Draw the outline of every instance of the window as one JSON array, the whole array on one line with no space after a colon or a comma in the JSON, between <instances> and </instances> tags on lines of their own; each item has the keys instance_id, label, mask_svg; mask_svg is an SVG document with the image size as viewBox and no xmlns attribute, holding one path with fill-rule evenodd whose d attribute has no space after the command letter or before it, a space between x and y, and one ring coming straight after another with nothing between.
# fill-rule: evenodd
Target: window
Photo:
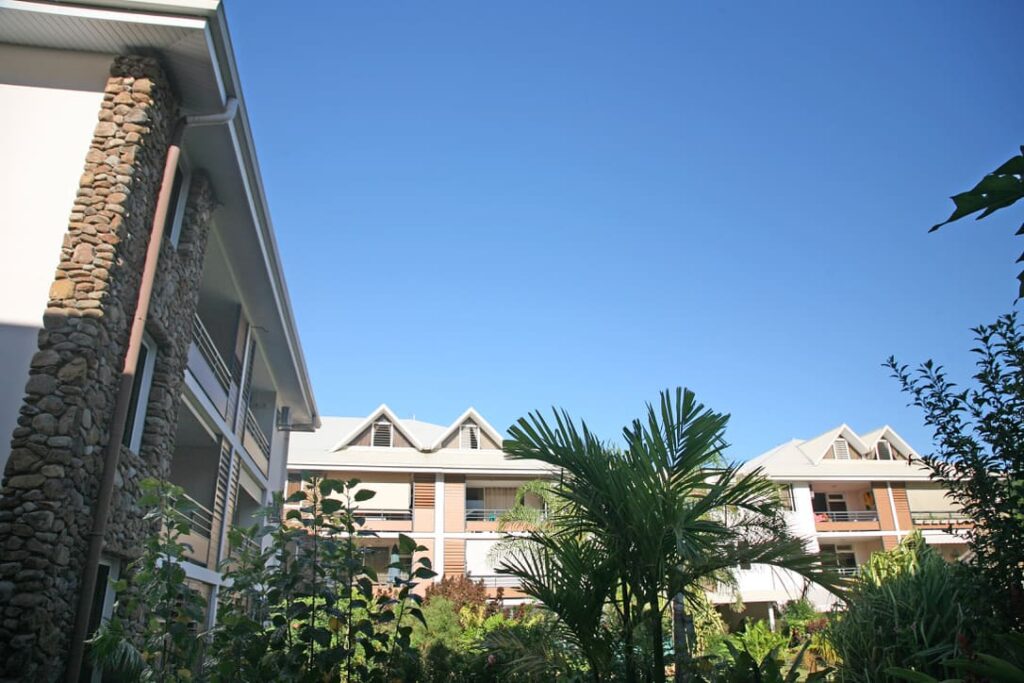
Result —
<instances>
[{"instance_id":1,"label":"window","mask_svg":"<svg viewBox=\"0 0 1024 683\"><path fill-rule=\"evenodd\" d=\"M88 631L88 637L92 637L101 624L107 622L112 615L116 596L112 584L119 579L119 564L117 560L105 557L101 557L97 572L96 584L90 607ZM90 663L90 659L87 655L79 680L85 683L100 683L103 679L103 672Z\"/></svg>"},{"instance_id":2,"label":"window","mask_svg":"<svg viewBox=\"0 0 1024 683\"><path fill-rule=\"evenodd\" d=\"M484 489L481 487L466 487L466 510L482 510L485 506L485 502Z\"/></svg>"},{"instance_id":3,"label":"window","mask_svg":"<svg viewBox=\"0 0 1024 683\"><path fill-rule=\"evenodd\" d=\"M821 553L826 556L828 561L841 569L856 569L857 565L856 558L852 545L820 544Z\"/></svg>"},{"instance_id":4,"label":"window","mask_svg":"<svg viewBox=\"0 0 1024 683\"><path fill-rule=\"evenodd\" d=\"M139 450L144 429L145 418L156 355L156 345L148 336L144 336L140 349L135 376L133 380L129 406L122 443L126 447L135 452Z\"/></svg>"},{"instance_id":5,"label":"window","mask_svg":"<svg viewBox=\"0 0 1024 683\"><path fill-rule=\"evenodd\" d=\"M843 438L837 438L834 443L833 448L834 456L836 460L850 460L850 454L848 442Z\"/></svg>"},{"instance_id":6,"label":"window","mask_svg":"<svg viewBox=\"0 0 1024 683\"><path fill-rule=\"evenodd\" d=\"M164 231L164 238L170 241L172 245L177 246L180 235L187 202L188 187L190 180L190 174L184 160L180 160L176 169L169 200L168 211Z\"/></svg>"},{"instance_id":7,"label":"window","mask_svg":"<svg viewBox=\"0 0 1024 683\"><path fill-rule=\"evenodd\" d=\"M779 498L782 506L784 510L790 511L794 510L795 505L792 485L788 484L782 484L777 487Z\"/></svg>"},{"instance_id":8,"label":"window","mask_svg":"<svg viewBox=\"0 0 1024 683\"><path fill-rule=\"evenodd\" d=\"M890 444L884 440L880 440L876 447L877 460L894 460Z\"/></svg>"},{"instance_id":9,"label":"window","mask_svg":"<svg viewBox=\"0 0 1024 683\"><path fill-rule=\"evenodd\" d=\"M814 493L813 502L813 511L817 513L834 512L847 512L847 505L844 494L840 493Z\"/></svg>"},{"instance_id":10,"label":"window","mask_svg":"<svg viewBox=\"0 0 1024 683\"><path fill-rule=\"evenodd\" d=\"M371 445L374 447L393 447L393 427L391 423L386 420L379 420L372 425L372 438Z\"/></svg>"},{"instance_id":11,"label":"window","mask_svg":"<svg viewBox=\"0 0 1024 683\"><path fill-rule=\"evenodd\" d=\"M379 583L393 584L397 578L409 578L412 562L412 556L408 554L400 554L397 544L389 547L383 546L368 546L361 549L364 564L376 572ZM396 564L401 567L392 566Z\"/></svg>"},{"instance_id":12,"label":"window","mask_svg":"<svg viewBox=\"0 0 1024 683\"><path fill-rule=\"evenodd\" d=\"M466 424L461 427L460 442L460 448L465 449L480 449L479 432L479 427L475 425Z\"/></svg>"}]
</instances>

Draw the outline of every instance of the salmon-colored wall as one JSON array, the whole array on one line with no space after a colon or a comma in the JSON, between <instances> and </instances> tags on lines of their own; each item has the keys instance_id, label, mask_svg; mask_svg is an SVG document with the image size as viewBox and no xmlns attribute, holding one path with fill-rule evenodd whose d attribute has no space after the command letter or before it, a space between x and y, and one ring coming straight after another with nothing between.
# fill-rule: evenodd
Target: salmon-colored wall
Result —
<instances>
[{"instance_id":1,"label":"salmon-colored wall","mask_svg":"<svg viewBox=\"0 0 1024 683\"><path fill-rule=\"evenodd\" d=\"M892 531L899 530L904 532L913 529L913 525L910 512L905 485L903 482L891 482L892 496L891 502L886 482L872 482L872 489L877 505L880 523L882 531ZM893 505L895 506L896 518L894 519L892 512Z\"/></svg>"},{"instance_id":2,"label":"salmon-colored wall","mask_svg":"<svg viewBox=\"0 0 1024 683\"><path fill-rule=\"evenodd\" d=\"M465 530L465 475L446 474L444 485L444 532L461 532Z\"/></svg>"}]
</instances>

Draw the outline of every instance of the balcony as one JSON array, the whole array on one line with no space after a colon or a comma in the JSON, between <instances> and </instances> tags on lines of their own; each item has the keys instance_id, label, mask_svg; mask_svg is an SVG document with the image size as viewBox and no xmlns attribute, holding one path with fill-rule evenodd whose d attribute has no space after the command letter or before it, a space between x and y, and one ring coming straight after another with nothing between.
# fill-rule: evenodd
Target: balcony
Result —
<instances>
[{"instance_id":1,"label":"balcony","mask_svg":"<svg viewBox=\"0 0 1024 683\"><path fill-rule=\"evenodd\" d=\"M828 511L814 511L816 530L820 532L837 531L876 531L881 529L877 511L869 510L832 510Z\"/></svg>"},{"instance_id":2,"label":"balcony","mask_svg":"<svg viewBox=\"0 0 1024 683\"><path fill-rule=\"evenodd\" d=\"M878 513L875 511L825 511L825 512L815 512L816 521L837 523L842 522L878 522Z\"/></svg>"},{"instance_id":3,"label":"balcony","mask_svg":"<svg viewBox=\"0 0 1024 683\"><path fill-rule=\"evenodd\" d=\"M913 524L918 527L942 528L949 527L964 527L970 525L970 518L962 512L953 510L933 511L912 511L910 513Z\"/></svg>"},{"instance_id":4,"label":"balcony","mask_svg":"<svg viewBox=\"0 0 1024 683\"><path fill-rule=\"evenodd\" d=\"M217 564L216 549L218 545L213 537L214 515L212 511L187 494L183 495L184 510L175 510L175 516L188 524L190 529L189 533L181 536L179 541L190 546L186 551L186 556L195 563L209 568L215 568Z\"/></svg>"},{"instance_id":5,"label":"balcony","mask_svg":"<svg viewBox=\"0 0 1024 683\"><path fill-rule=\"evenodd\" d=\"M247 409L245 415L243 438L243 445L258 467L264 475L268 475L271 449L269 440L258 423L251 410Z\"/></svg>"},{"instance_id":6,"label":"balcony","mask_svg":"<svg viewBox=\"0 0 1024 683\"><path fill-rule=\"evenodd\" d=\"M465 520L468 522L480 521L491 522L496 522L500 520L501 516L507 512L509 508L480 508L476 509L467 509L465 512Z\"/></svg>"},{"instance_id":7,"label":"balcony","mask_svg":"<svg viewBox=\"0 0 1024 683\"><path fill-rule=\"evenodd\" d=\"M206 395L222 416L226 418L232 395L232 378L230 370L217 348L209 332L199 316L195 315L193 319L193 338L188 353L188 366Z\"/></svg>"},{"instance_id":8,"label":"balcony","mask_svg":"<svg viewBox=\"0 0 1024 683\"><path fill-rule=\"evenodd\" d=\"M357 525L366 530L379 531L412 531L412 509L372 509L356 508L355 513Z\"/></svg>"}]
</instances>

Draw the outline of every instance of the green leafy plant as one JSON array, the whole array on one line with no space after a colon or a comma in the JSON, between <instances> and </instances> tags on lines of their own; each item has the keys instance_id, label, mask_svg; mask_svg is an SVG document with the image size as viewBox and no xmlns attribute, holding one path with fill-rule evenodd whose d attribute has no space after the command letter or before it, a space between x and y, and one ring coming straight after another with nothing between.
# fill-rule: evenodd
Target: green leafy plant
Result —
<instances>
[{"instance_id":1,"label":"green leafy plant","mask_svg":"<svg viewBox=\"0 0 1024 683\"><path fill-rule=\"evenodd\" d=\"M758 663L772 656L780 655L788 645L790 639L781 632L772 632L765 621L759 620L752 622L748 622L743 631L731 635L724 641L731 652L741 651L753 658Z\"/></svg>"},{"instance_id":2,"label":"green leafy plant","mask_svg":"<svg viewBox=\"0 0 1024 683\"><path fill-rule=\"evenodd\" d=\"M562 475L551 491L561 503L549 508L547 523L524 533L528 543L504 560L503 570L519 578L525 592L537 599L556 616L564 637L582 652L593 680L607 679L621 651L625 681L665 680L666 652L674 652L678 669L688 671L697 644L687 600L716 582L730 584L734 567L756 562L789 569L838 591L840 580L807 554L801 540L791 535L783 517L775 485L759 472L741 473L738 466L723 464L724 431L729 417L704 408L689 390L663 391L659 404L648 406L647 415L623 429L625 448L606 446L583 424L579 426L564 411L555 413L553 424L536 412L512 425L506 449L511 457L539 460L558 468ZM666 636L663 618L668 611L673 615L674 644ZM615 620L607 619L606 609L614 613Z\"/></svg>"},{"instance_id":3,"label":"green leafy plant","mask_svg":"<svg viewBox=\"0 0 1024 683\"><path fill-rule=\"evenodd\" d=\"M190 588L182 565L189 547L181 538L189 534L189 504L181 488L155 479L145 479L140 484L142 494L138 503L146 510L144 520L154 529L143 545L141 556L128 567L127 578L114 583L118 596L114 614L108 622L100 627L90 643L90 656L93 662L107 673L125 676L134 680L170 683L193 680L201 668L203 642L199 636L205 617L205 601L196 591ZM135 631L129 629L128 623L138 625Z\"/></svg>"},{"instance_id":4,"label":"green leafy plant","mask_svg":"<svg viewBox=\"0 0 1024 683\"><path fill-rule=\"evenodd\" d=\"M1000 657L981 653L972 656L946 660L946 665L972 677L970 680L983 680L989 683L1024 683L1024 633L1010 633L995 636L996 645L1000 647ZM889 668L888 673L898 680L904 680L913 683L941 683L938 679L926 673L900 667ZM946 679L943 683L962 683L961 679Z\"/></svg>"},{"instance_id":5,"label":"green leafy plant","mask_svg":"<svg viewBox=\"0 0 1024 683\"><path fill-rule=\"evenodd\" d=\"M1021 155L1014 156L994 171L988 174L976 185L971 189L953 196L955 208L951 215L944 221L932 227L930 231L934 231L947 224L976 213L979 220L999 210L1010 206L1024 197L1024 146L1021 146ZM1024 270L1017 276L1020 282L1019 297L1024 297ZM1024 235L1023 224L1016 235ZM1023 253L1017 262L1024 261Z\"/></svg>"},{"instance_id":6,"label":"green leafy plant","mask_svg":"<svg viewBox=\"0 0 1024 683\"><path fill-rule=\"evenodd\" d=\"M973 349L977 369L972 387L957 387L942 367L928 360L914 372L890 358L887 364L905 392L924 413L925 423L934 430L936 452L921 459L934 480L940 482L973 523L970 528L956 531L966 538L974 555L974 563L984 579L990 603L987 610L1002 616L1003 626L999 630L1024 628L1024 516L1024 331L1013 313L973 330L978 345Z\"/></svg>"},{"instance_id":7,"label":"green leafy plant","mask_svg":"<svg viewBox=\"0 0 1024 683\"><path fill-rule=\"evenodd\" d=\"M845 611L837 616L827 629L828 637L843 663L840 669L844 681L851 683L883 683L894 680L886 671L893 666L910 666L935 675L943 675L947 670L942 661L961 652L960 640L966 627L964 611L966 574L963 568L946 562L916 533L904 539L899 547L887 552L875 553L862 569L849 594Z\"/></svg>"},{"instance_id":8,"label":"green leafy plant","mask_svg":"<svg viewBox=\"0 0 1024 683\"><path fill-rule=\"evenodd\" d=\"M362 531L357 504L373 497L373 491L356 489L359 481L314 478L285 501L292 506L282 524L233 531L232 544L237 550L225 567L226 586L220 622L212 644L214 681L280 680L285 681L384 681L405 666L405 660L412 656L410 619L425 621L420 606L422 598L413 591L418 581L435 576L425 557L408 567L397 561L387 565L394 573L386 589L373 569L365 564L359 539L375 534ZM397 547L399 557L426 551L408 536L399 535ZM262 550L257 540L267 534L271 542Z\"/></svg>"},{"instance_id":9,"label":"green leafy plant","mask_svg":"<svg viewBox=\"0 0 1024 683\"><path fill-rule=\"evenodd\" d=\"M809 644L805 643L798 653L794 663L787 670L782 669L783 647L778 645L769 650L760 658L743 647L727 642L731 662L721 667L711 680L715 683L797 683L800 679L801 673L798 666L804 652ZM825 679L831 671L823 670L806 676L803 680L808 682Z\"/></svg>"}]
</instances>

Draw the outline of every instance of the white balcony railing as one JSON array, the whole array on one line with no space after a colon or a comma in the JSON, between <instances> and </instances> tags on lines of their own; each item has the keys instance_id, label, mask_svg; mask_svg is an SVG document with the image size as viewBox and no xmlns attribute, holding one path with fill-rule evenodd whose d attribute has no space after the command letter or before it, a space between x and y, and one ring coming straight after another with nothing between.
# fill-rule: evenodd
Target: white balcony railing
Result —
<instances>
[{"instance_id":1,"label":"white balcony railing","mask_svg":"<svg viewBox=\"0 0 1024 683\"><path fill-rule=\"evenodd\" d=\"M485 574L479 575L470 573L466 576L472 581L482 583L485 587L492 588L519 588L520 584L519 578L514 576L502 574Z\"/></svg>"},{"instance_id":2,"label":"white balcony railing","mask_svg":"<svg viewBox=\"0 0 1024 683\"><path fill-rule=\"evenodd\" d=\"M378 510L357 508L355 511L355 517L364 521L411 521L412 517L412 510Z\"/></svg>"},{"instance_id":3,"label":"white balcony railing","mask_svg":"<svg viewBox=\"0 0 1024 683\"><path fill-rule=\"evenodd\" d=\"M959 511L911 511L911 520L915 525L930 526L963 524L969 522L970 518L965 514Z\"/></svg>"},{"instance_id":4,"label":"white balcony railing","mask_svg":"<svg viewBox=\"0 0 1024 683\"><path fill-rule=\"evenodd\" d=\"M193 316L193 339L199 352L209 365L216 379L224 390L228 391L231 381L231 375L230 370L220 354L207 330L198 315Z\"/></svg>"},{"instance_id":5,"label":"white balcony railing","mask_svg":"<svg viewBox=\"0 0 1024 683\"><path fill-rule=\"evenodd\" d=\"M847 577L856 576L859 568L855 566L843 566L837 568L837 572L840 576Z\"/></svg>"},{"instance_id":6,"label":"white balcony railing","mask_svg":"<svg viewBox=\"0 0 1024 683\"><path fill-rule=\"evenodd\" d=\"M508 508L478 508L474 509L465 509L465 521L488 521L497 522L508 510Z\"/></svg>"},{"instance_id":7,"label":"white balcony railing","mask_svg":"<svg viewBox=\"0 0 1024 683\"><path fill-rule=\"evenodd\" d=\"M189 524L191 533L205 538L210 539L212 534L213 518L213 512L190 496L183 494L188 510L175 510L176 515L185 521Z\"/></svg>"},{"instance_id":8,"label":"white balcony railing","mask_svg":"<svg viewBox=\"0 0 1024 683\"><path fill-rule=\"evenodd\" d=\"M878 521L878 513L875 511L819 511L814 513L817 522L873 522Z\"/></svg>"},{"instance_id":9,"label":"white balcony railing","mask_svg":"<svg viewBox=\"0 0 1024 683\"><path fill-rule=\"evenodd\" d=\"M247 407L245 415L245 429L249 434L260 452L268 461L270 457L270 444L269 440L256 420L252 412Z\"/></svg>"}]
</instances>

